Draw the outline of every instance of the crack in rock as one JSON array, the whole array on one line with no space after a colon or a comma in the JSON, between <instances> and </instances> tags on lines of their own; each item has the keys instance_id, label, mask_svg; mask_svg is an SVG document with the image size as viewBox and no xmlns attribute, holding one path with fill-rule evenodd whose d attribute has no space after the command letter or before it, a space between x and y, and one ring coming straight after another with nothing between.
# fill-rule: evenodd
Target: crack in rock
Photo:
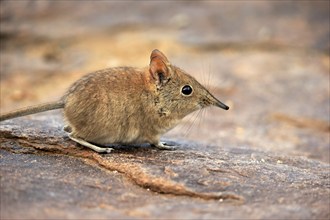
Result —
<instances>
[{"instance_id":1,"label":"crack in rock","mask_svg":"<svg viewBox=\"0 0 330 220\"><path fill-rule=\"evenodd\" d=\"M178 196L186 196L208 200L221 200L219 201L228 200L243 203L244 199L243 197L229 192L199 192L184 185L184 184L173 181L169 179L149 174L144 168L124 161L117 162L108 158L106 159L102 156L93 152L92 153L88 150L83 150L72 145L67 147L58 146L53 144L49 144L41 143L38 141L26 138L20 139L20 137L13 135L8 135L7 131L5 135L1 135L1 148L16 153L33 154L46 153L53 153L72 156L83 159L87 159L108 170L117 171L123 174L136 184L141 187L158 193L175 195Z\"/></svg>"}]
</instances>

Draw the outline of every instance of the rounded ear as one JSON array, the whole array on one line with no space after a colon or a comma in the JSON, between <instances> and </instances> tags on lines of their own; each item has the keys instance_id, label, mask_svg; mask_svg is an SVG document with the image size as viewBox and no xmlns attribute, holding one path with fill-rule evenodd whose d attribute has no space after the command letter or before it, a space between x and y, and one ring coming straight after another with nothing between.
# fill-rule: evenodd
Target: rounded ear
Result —
<instances>
[{"instance_id":1,"label":"rounded ear","mask_svg":"<svg viewBox=\"0 0 330 220\"><path fill-rule=\"evenodd\" d=\"M170 76L170 71L168 67L170 64L168 60L165 55L161 52L159 50L155 49L156 50L153 50L150 57L150 61L149 70L152 76L156 81L156 83L158 86L162 86L163 85L169 80Z\"/></svg>"}]
</instances>

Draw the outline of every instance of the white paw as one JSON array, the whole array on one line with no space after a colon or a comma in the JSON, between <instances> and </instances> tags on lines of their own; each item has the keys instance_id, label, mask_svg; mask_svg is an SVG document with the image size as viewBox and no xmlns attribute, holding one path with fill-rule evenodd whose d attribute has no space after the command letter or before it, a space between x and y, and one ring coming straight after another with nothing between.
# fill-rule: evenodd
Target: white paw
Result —
<instances>
[{"instance_id":1,"label":"white paw","mask_svg":"<svg viewBox=\"0 0 330 220\"><path fill-rule=\"evenodd\" d=\"M152 145L159 149L164 150L175 150L176 148L176 147L172 145L168 145L168 144L164 142L160 142L156 145Z\"/></svg>"},{"instance_id":2,"label":"white paw","mask_svg":"<svg viewBox=\"0 0 330 220\"><path fill-rule=\"evenodd\" d=\"M104 148L103 151L103 153L112 153L110 152L114 149L112 148Z\"/></svg>"}]
</instances>

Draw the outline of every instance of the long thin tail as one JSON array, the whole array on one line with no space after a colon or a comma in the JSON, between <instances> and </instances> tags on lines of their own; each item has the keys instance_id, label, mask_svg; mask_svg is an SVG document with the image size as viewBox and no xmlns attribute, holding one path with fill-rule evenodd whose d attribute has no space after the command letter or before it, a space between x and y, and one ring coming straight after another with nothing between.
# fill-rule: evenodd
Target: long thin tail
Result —
<instances>
[{"instance_id":1,"label":"long thin tail","mask_svg":"<svg viewBox=\"0 0 330 220\"><path fill-rule=\"evenodd\" d=\"M51 110L62 108L64 107L64 103L61 99L60 101L58 101L42 104L34 106L27 107L17 110L1 115L0 116L0 121L2 121L14 118L32 114L46 111Z\"/></svg>"}]
</instances>

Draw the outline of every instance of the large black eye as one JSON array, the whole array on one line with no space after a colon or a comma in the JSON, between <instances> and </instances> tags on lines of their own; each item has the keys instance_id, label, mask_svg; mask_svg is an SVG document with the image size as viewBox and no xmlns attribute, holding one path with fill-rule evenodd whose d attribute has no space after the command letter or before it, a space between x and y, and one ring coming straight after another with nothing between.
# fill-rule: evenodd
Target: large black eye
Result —
<instances>
[{"instance_id":1,"label":"large black eye","mask_svg":"<svg viewBox=\"0 0 330 220\"><path fill-rule=\"evenodd\" d=\"M191 86L187 85L186 85L182 88L181 93L186 96L187 96L191 94L192 92L193 91Z\"/></svg>"}]
</instances>

